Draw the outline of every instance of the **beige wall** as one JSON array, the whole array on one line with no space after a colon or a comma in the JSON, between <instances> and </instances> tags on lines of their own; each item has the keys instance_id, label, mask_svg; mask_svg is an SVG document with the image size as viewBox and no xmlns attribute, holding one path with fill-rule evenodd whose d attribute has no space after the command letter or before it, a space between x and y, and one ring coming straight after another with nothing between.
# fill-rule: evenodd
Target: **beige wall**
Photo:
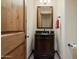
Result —
<instances>
[{"instance_id":1,"label":"beige wall","mask_svg":"<svg viewBox=\"0 0 79 59\"><path fill-rule=\"evenodd\" d=\"M56 36L58 43L58 52L60 53L61 59L74 59L72 57L72 53L73 53L71 48L68 47L68 43L76 43L77 37L76 38L77 34L77 31L76 33L77 29L77 24L76 26L77 22L77 16L76 18L77 14L76 11L77 13L76 9L77 11L76 7L78 6L76 6L77 2L76 0L60 0L62 1L57 0L57 7L56 5L57 9L57 15L62 17L60 18L61 28L57 30L56 31ZM75 53L75 55L76 55L76 54Z\"/></svg>"},{"instance_id":2,"label":"beige wall","mask_svg":"<svg viewBox=\"0 0 79 59\"><path fill-rule=\"evenodd\" d=\"M72 43L75 42L76 44L77 38L77 0L66 0L66 21L67 25L66 23L66 28L67 34L66 32L67 36L67 41Z\"/></svg>"},{"instance_id":3,"label":"beige wall","mask_svg":"<svg viewBox=\"0 0 79 59\"><path fill-rule=\"evenodd\" d=\"M76 43L77 44L77 0L66 0L66 6L65 7L66 7L66 13L65 13L66 16L65 18L67 19L65 20L66 24L65 24L66 26L65 26L66 27L66 30L65 31L66 31L66 45L69 43L71 44ZM73 59L73 54L74 54L74 58L76 58L76 55L77 53L73 53L74 51L72 49L74 48L70 48L70 47L66 46L66 56L68 57L66 59ZM73 53L73 54L72 54Z\"/></svg>"},{"instance_id":4,"label":"beige wall","mask_svg":"<svg viewBox=\"0 0 79 59\"><path fill-rule=\"evenodd\" d=\"M56 29L56 38L57 42L56 40L57 44L58 51L61 57L61 59L66 59L64 58L65 56L65 43L64 45L65 39L65 0L57 0L56 6L57 10L56 9L57 14L56 12L57 16L58 16L62 17L60 19L60 28L58 29Z\"/></svg>"}]
</instances>

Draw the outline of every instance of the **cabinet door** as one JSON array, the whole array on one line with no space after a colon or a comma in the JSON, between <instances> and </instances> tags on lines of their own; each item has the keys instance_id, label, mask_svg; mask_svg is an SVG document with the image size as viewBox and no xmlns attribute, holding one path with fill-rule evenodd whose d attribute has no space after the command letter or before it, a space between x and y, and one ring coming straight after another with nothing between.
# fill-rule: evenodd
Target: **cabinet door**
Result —
<instances>
[{"instance_id":1,"label":"cabinet door","mask_svg":"<svg viewBox=\"0 0 79 59\"><path fill-rule=\"evenodd\" d=\"M1 13L1 30L5 32L6 31L23 31L23 0L1 0L1 10L2 8Z\"/></svg>"},{"instance_id":2,"label":"cabinet door","mask_svg":"<svg viewBox=\"0 0 79 59\"><path fill-rule=\"evenodd\" d=\"M25 59L25 54L26 50L25 52L25 47L24 43L22 44L18 47L12 51L12 52L7 55L6 55L4 59Z\"/></svg>"}]
</instances>

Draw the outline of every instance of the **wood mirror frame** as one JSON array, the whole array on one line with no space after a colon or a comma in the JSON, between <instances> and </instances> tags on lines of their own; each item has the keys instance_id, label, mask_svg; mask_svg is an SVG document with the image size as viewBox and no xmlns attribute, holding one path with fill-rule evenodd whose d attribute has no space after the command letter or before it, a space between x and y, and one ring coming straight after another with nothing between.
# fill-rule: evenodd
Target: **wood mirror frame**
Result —
<instances>
[{"instance_id":1,"label":"wood mirror frame","mask_svg":"<svg viewBox=\"0 0 79 59\"><path fill-rule=\"evenodd\" d=\"M37 28L40 29L52 29L53 27L53 7L51 6L37 6ZM41 15L43 14L40 12L39 8L40 10L42 8L47 8L45 10L48 8L50 8L51 11L49 12L51 13L47 13L47 10L46 13L46 14L44 14L42 15L45 15L47 14L47 16L49 14L51 19L50 20L50 24L49 22L50 26L49 27L45 27L41 25L40 27L39 23L39 20L43 21L42 20L41 18L42 16L39 17L39 15Z\"/></svg>"}]
</instances>

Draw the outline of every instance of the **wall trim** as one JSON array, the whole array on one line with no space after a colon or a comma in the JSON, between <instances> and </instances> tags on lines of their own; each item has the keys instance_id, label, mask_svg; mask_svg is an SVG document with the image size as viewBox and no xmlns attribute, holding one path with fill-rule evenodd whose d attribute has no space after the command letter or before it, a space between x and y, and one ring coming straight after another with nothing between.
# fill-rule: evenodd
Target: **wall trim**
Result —
<instances>
[{"instance_id":1,"label":"wall trim","mask_svg":"<svg viewBox=\"0 0 79 59\"><path fill-rule=\"evenodd\" d=\"M29 59L30 59L31 55L33 54L34 50L32 50L28 58Z\"/></svg>"},{"instance_id":2,"label":"wall trim","mask_svg":"<svg viewBox=\"0 0 79 59\"><path fill-rule=\"evenodd\" d=\"M56 52L59 58L60 59L61 59L61 57L57 50L55 50L55 54ZM28 58L29 59L30 59L31 55L35 52L34 51L33 49Z\"/></svg>"},{"instance_id":3,"label":"wall trim","mask_svg":"<svg viewBox=\"0 0 79 59\"><path fill-rule=\"evenodd\" d=\"M60 59L61 59L61 57L57 50L55 50L55 54L56 52L59 58Z\"/></svg>"}]
</instances>

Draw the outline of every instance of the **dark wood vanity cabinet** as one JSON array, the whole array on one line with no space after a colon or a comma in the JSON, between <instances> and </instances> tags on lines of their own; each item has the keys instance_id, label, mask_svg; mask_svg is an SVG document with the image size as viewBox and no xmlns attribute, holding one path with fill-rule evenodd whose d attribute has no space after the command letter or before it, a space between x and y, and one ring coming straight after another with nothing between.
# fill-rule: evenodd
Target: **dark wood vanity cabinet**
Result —
<instances>
[{"instance_id":1,"label":"dark wood vanity cabinet","mask_svg":"<svg viewBox=\"0 0 79 59\"><path fill-rule=\"evenodd\" d=\"M42 32L44 31L40 32L42 31L36 31L35 38L35 46L34 59L54 59L54 33L53 30L50 34L48 31Z\"/></svg>"}]
</instances>

